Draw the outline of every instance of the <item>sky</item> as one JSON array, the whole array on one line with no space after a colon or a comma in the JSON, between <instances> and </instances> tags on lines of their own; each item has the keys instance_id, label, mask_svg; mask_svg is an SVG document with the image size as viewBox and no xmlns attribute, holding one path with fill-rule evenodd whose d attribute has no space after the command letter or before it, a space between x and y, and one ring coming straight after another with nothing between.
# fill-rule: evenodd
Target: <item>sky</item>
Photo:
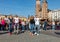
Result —
<instances>
[{"instance_id":1,"label":"sky","mask_svg":"<svg viewBox=\"0 0 60 42\"><path fill-rule=\"evenodd\" d=\"M0 14L6 15L4 14L8 15L13 14L11 15L16 15L17 14L19 16L23 16L28 17L28 15L35 15L35 12L36 0L0 0ZM56 9L60 9L60 5L58 4L60 4L60 0L47 0L48 4L48 9L55 10ZM42 0L41 0L41 4L42 2Z\"/></svg>"}]
</instances>

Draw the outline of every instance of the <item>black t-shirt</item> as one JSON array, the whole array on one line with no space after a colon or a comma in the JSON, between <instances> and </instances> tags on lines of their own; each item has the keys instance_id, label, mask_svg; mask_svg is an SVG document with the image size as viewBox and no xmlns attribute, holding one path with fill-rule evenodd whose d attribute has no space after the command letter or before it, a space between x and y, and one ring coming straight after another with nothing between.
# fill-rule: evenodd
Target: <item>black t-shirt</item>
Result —
<instances>
[{"instance_id":1,"label":"black t-shirt","mask_svg":"<svg viewBox=\"0 0 60 42\"><path fill-rule=\"evenodd\" d=\"M30 23L32 24L36 24L35 23L34 19L30 19Z\"/></svg>"},{"instance_id":2,"label":"black t-shirt","mask_svg":"<svg viewBox=\"0 0 60 42\"><path fill-rule=\"evenodd\" d=\"M14 22L13 21L13 18L10 19L9 17L10 23Z\"/></svg>"}]
</instances>

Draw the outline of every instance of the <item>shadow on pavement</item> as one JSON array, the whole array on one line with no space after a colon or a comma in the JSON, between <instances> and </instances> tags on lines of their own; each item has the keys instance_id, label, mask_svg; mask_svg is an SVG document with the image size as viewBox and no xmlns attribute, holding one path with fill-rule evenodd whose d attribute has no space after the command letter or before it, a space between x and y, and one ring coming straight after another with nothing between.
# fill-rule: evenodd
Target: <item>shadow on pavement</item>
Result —
<instances>
[{"instance_id":1,"label":"shadow on pavement","mask_svg":"<svg viewBox=\"0 0 60 42\"><path fill-rule=\"evenodd\" d=\"M55 32L55 34L60 35L60 32Z\"/></svg>"},{"instance_id":2,"label":"shadow on pavement","mask_svg":"<svg viewBox=\"0 0 60 42\"><path fill-rule=\"evenodd\" d=\"M9 33L7 32L3 32L5 31L1 32L0 31L0 35Z\"/></svg>"}]
</instances>

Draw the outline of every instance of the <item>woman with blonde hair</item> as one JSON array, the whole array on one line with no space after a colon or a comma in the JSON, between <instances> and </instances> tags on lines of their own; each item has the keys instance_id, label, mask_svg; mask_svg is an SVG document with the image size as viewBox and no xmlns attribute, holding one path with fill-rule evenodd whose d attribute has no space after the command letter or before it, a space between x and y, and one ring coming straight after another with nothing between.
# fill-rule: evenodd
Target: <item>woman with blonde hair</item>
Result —
<instances>
[{"instance_id":1,"label":"woman with blonde hair","mask_svg":"<svg viewBox=\"0 0 60 42\"><path fill-rule=\"evenodd\" d=\"M35 23L34 18L35 17L31 16L29 23L30 35L34 36L33 35L34 33L34 29Z\"/></svg>"}]
</instances>

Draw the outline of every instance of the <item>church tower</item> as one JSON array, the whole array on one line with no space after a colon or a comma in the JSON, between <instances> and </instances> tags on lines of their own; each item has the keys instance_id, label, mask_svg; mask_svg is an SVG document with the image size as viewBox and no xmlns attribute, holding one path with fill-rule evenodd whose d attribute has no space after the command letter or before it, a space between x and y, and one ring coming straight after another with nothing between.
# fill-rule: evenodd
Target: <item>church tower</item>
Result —
<instances>
[{"instance_id":1,"label":"church tower","mask_svg":"<svg viewBox=\"0 0 60 42\"><path fill-rule=\"evenodd\" d=\"M48 10L47 0L43 0L42 5L42 19L47 19L48 17L48 12L47 14Z\"/></svg>"},{"instance_id":2,"label":"church tower","mask_svg":"<svg viewBox=\"0 0 60 42\"><path fill-rule=\"evenodd\" d=\"M39 18L40 16L40 12L41 8L40 4L40 0L36 0L36 14Z\"/></svg>"}]
</instances>

